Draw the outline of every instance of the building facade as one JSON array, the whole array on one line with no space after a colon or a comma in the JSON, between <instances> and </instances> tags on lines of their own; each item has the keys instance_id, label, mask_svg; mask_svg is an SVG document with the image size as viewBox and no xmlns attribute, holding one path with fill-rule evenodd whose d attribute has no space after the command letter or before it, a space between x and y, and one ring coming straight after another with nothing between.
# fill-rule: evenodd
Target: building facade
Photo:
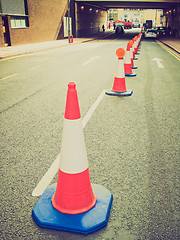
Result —
<instances>
[{"instance_id":1,"label":"building facade","mask_svg":"<svg viewBox=\"0 0 180 240\"><path fill-rule=\"evenodd\" d=\"M14 0L0 0L0 46L7 46L38 42L45 41L49 41L53 40L58 39L58 35L62 26L63 22L63 18L67 11L67 1L61 0Z\"/></svg>"}]
</instances>

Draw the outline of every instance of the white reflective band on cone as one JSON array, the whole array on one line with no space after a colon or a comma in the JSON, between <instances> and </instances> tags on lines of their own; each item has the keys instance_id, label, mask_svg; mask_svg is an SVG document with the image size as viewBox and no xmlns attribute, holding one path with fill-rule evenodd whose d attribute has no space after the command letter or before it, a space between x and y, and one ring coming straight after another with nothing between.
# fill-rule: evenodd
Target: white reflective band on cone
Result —
<instances>
[{"instance_id":1,"label":"white reflective band on cone","mask_svg":"<svg viewBox=\"0 0 180 240\"><path fill-rule=\"evenodd\" d=\"M125 56L125 63L127 64L131 64L131 52L130 51L126 51Z\"/></svg>"},{"instance_id":2,"label":"white reflective band on cone","mask_svg":"<svg viewBox=\"0 0 180 240\"><path fill-rule=\"evenodd\" d=\"M125 74L124 76L124 60L122 59L118 59L117 66L116 65L116 70L115 77L120 78L124 78Z\"/></svg>"},{"instance_id":3,"label":"white reflective band on cone","mask_svg":"<svg viewBox=\"0 0 180 240\"><path fill-rule=\"evenodd\" d=\"M81 118L76 120L72 120L64 119L64 123L62 137L62 141L60 157L59 169L64 172L67 173L73 174L82 172L88 168L88 164L86 148L84 138Z\"/></svg>"},{"instance_id":4,"label":"white reflective band on cone","mask_svg":"<svg viewBox=\"0 0 180 240\"><path fill-rule=\"evenodd\" d=\"M133 50L131 46L130 50L131 58L133 58Z\"/></svg>"}]
</instances>

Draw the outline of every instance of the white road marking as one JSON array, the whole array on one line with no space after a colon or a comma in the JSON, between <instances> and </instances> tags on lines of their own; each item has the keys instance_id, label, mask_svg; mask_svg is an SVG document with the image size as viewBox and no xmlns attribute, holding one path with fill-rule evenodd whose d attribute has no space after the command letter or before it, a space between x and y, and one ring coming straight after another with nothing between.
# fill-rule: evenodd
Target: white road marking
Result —
<instances>
[{"instance_id":1,"label":"white road marking","mask_svg":"<svg viewBox=\"0 0 180 240\"><path fill-rule=\"evenodd\" d=\"M56 174L59 168L59 162L60 154L59 154L52 164L51 166L45 174L37 185L35 189L33 190L32 195L33 196L38 196L42 195L42 194L51 182ZM93 114L105 94L105 90L103 90L94 103L87 113L84 117L82 121L82 127L84 128Z\"/></svg>"},{"instance_id":2,"label":"white road marking","mask_svg":"<svg viewBox=\"0 0 180 240\"><path fill-rule=\"evenodd\" d=\"M14 73L16 74L9 75L3 78L0 78L0 80L4 80L15 76L19 73Z\"/></svg>"},{"instance_id":3,"label":"white road marking","mask_svg":"<svg viewBox=\"0 0 180 240\"><path fill-rule=\"evenodd\" d=\"M161 63L162 59L156 58L151 59L154 61L156 61L157 64L159 68L164 68L163 64Z\"/></svg>"},{"instance_id":4,"label":"white road marking","mask_svg":"<svg viewBox=\"0 0 180 240\"><path fill-rule=\"evenodd\" d=\"M42 194L49 184L50 184L58 170L59 164L59 162L60 154L59 154L52 164L51 166L46 173L41 179L39 183L37 185L35 189L33 190L32 195L33 196L38 196L42 195Z\"/></svg>"},{"instance_id":5,"label":"white road marking","mask_svg":"<svg viewBox=\"0 0 180 240\"><path fill-rule=\"evenodd\" d=\"M100 56L95 56L91 58L87 61L81 64L84 66L90 63L95 60L100 58Z\"/></svg>"},{"instance_id":6,"label":"white road marking","mask_svg":"<svg viewBox=\"0 0 180 240\"><path fill-rule=\"evenodd\" d=\"M82 121L82 127L84 128L91 117L99 104L101 101L105 93L105 90L103 90L94 103L87 113L84 117Z\"/></svg>"},{"instance_id":7,"label":"white road marking","mask_svg":"<svg viewBox=\"0 0 180 240\"><path fill-rule=\"evenodd\" d=\"M37 68L41 68L40 67L38 64L37 66L31 67L30 70L36 70Z\"/></svg>"}]
</instances>

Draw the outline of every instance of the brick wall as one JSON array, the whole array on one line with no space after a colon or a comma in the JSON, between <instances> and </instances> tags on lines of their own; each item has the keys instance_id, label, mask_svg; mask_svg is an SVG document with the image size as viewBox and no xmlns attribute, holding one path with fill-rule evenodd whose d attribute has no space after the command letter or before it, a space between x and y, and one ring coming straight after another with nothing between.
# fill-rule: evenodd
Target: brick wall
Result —
<instances>
[{"instance_id":1,"label":"brick wall","mask_svg":"<svg viewBox=\"0 0 180 240\"><path fill-rule=\"evenodd\" d=\"M63 14L65 13L65 9L67 8L67 0L27 0L28 7L29 21L29 27L25 28L11 28L11 25L10 27L10 31L11 45L18 45L27 43L31 43L56 40L59 33L59 27L61 23L61 19ZM2 29L1 27L0 34L0 45L4 47Z\"/></svg>"},{"instance_id":2,"label":"brick wall","mask_svg":"<svg viewBox=\"0 0 180 240\"><path fill-rule=\"evenodd\" d=\"M0 47L4 47L5 45L4 46L4 41L3 28L3 23L1 15L0 18Z\"/></svg>"},{"instance_id":3,"label":"brick wall","mask_svg":"<svg viewBox=\"0 0 180 240\"><path fill-rule=\"evenodd\" d=\"M56 40L57 35L58 27L61 21L61 18L65 9L67 5L67 0L40 0L42 1L36 0L28 0L29 21L31 36L31 41L34 42Z\"/></svg>"}]
</instances>

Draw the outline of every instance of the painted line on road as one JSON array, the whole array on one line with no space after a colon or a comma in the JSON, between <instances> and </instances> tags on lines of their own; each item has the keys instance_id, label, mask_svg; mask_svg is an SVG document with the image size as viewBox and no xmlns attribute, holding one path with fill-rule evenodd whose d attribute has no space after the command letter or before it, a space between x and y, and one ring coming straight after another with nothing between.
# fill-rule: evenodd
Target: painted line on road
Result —
<instances>
[{"instance_id":1,"label":"painted line on road","mask_svg":"<svg viewBox=\"0 0 180 240\"><path fill-rule=\"evenodd\" d=\"M97 59L100 59L100 56L95 56L89 59L89 60L81 64L84 66L88 64Z\"/></svg>"},{"instance_id":2,"label":"painted line on road","mask_svg":"<svg viewBox=\"0 0 180 240\"><path fill-rule=\"evenodd\" d=\"M33 190L32 195L33 196L41 196L42 194L51 182L58 171L59 166L59 162L60 154L59 154L52 164L51 166L45 174L37 185L35 189ZM94 112L98 106L102 99L105 94L105 90L103 90L96 100L87 113L84 117L82 121L82 127L84 128L90 119Z\"/></svg>"},{"instance_id":3,"label":"painted line on road","mask_svg":"<svg viewBox=\"0 0 180 240\"><path fill-rule=\"evenodd\" d=\"M162 59L156 58L151 59L154 61L156 61L158 67L160 68L164 68L163 64L161 63Z\"/></svg>"},{"instance_id":4,"label":"painted line on road","mask_svg":"<svg viewBox=\"0 0 180 240\"><path fill-rule=\"evenodd\" d=\"M0 80L4 80L15 76L19 73L14 73L16 74L9 75L5 77L1 78L0 79Z\"/></svg>"},{"instance_id":5,"label":"painted line on road","mask_svg":"<svg viewBox=\"0 0 180 240\"><path fill-rule=\"evenodd\" d=\"M35 70L41 67L39 66L41 65L36 65L38 66L31 67L30 70Z\"/></svg>"},{"instance_id":6,"label":"painted line on road","mask_svg":"<svg viewBox=\"0 0 180 240\"><path fill-rule=\"evenodd\" d=\"M84 128L91 117L99 104L101 101L105 93L105 90L103 90L94 103L87 113L84 117L82 121L82 127Z\"/></svg>"}]
</instances>

